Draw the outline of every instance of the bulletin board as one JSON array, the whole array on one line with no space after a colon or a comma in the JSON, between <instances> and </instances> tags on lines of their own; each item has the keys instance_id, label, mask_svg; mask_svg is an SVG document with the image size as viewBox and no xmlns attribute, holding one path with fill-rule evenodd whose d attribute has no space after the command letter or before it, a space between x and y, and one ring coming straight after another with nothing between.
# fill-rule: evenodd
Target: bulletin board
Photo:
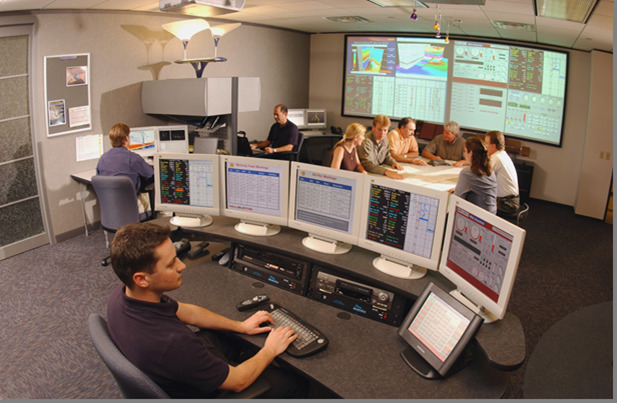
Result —
<instances>
[{"instance_id":1,"label":"bulletin board","mask_svg":"<svg viewBox=\"0 0 617 403\"><path fill-rule=\"evenodd\" d=\"M90 79L89 54L74 54L59 56L46 56L44 65L46 126L48 137L81 131L90 130L92 126L90 98Z\"/></svg>"}]
</instances>

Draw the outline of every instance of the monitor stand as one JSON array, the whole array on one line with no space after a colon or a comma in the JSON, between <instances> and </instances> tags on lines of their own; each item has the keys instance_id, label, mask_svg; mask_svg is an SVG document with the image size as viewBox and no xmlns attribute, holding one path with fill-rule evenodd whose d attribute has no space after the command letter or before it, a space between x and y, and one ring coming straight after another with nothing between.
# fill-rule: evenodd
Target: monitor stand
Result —
<instances>
[{"instance_id":1,"label":"monitor stand","mask_svg":"<svg viewBox=\"0 0 617 403\"><path fill-rule=\"evenodd\" d=\"M417 266L395 261L382 255L383 256L376 257L373 261L373 266L378 270L389 275L400 278L407 279L420 279L426 275L427 269Z\"/></svg>"},{"instance_id":2,"label":"monitor stand","mask_svg":"<svg viewBox=\"0 0 617 403\"><path fill-rule=\"evenodd\" d=\"M315 251L327 254L344 254L350 251L352 247L351 244L329 239L319 237L309 233L307 237L303 238L302 243L305 247Z\"/></svg>"},{"instance_id":3,"label":"monitor stand","mask_svg":"<svg viewBox=\"0 0 617 403\"><path fill-rule=\"evenodd\" d=\"M278 234L282 228L280 226L272 224L261 223L246 221L242 221L234 226L235 230L241 233L249 235L258 236L272 236Z\"/></svg>"},{"instance_id":4,"label":"monitor stand","mask_svg":"<svg viewBox=\"0 0 617 403\"><path fill-rule=\"evenodd\" d=\"M212 224L213 220L211 216L207 215L190 216L186 215L176 215L170 219L170 224L180 227L190 228L203 227L207 226Z\"/></svg>"},{"instance_id":5,"label":"monitor stand","mask_svg":"<svg viewBox=\"0 0 617 403\"><path fill-rule=\"evenodd\" d=\"M483 318L485 324L492 323L500 319L492 313L484 308L476 305L463 295L459 290L456 289L449 292L450 295L452 296L479 316Z\"/></svg>"}]
</instances>

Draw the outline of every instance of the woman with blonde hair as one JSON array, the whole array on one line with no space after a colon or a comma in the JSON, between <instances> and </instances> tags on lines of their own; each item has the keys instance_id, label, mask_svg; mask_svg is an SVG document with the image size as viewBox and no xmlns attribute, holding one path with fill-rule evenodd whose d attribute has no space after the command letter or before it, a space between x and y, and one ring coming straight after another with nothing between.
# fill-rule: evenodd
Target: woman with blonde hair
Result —
<instances>
[{"instance_id":1,"label":"woman with blonde hair","mask_svg":"<svg viewBox=\"0 0 617 403\"><path fill-rule=\"evenodd\" d=\"M478 137L470 137L465 142L464 159L470 165L466 167L460 173L456 187L453 191L454 194L496 215L497 209L496 201L497 195L497 183L496 178L491 166L486 145Z\"/></svg>"},{"instance_id":2,"label":"woman with blonde hair","mask_svg":"<svg viewBox=\"0 0 617 403\"><path fill-rule=\"evenodd\" d=\"M360 162L356 148L358 146L364 141L364 135L366 131L366 127L358 123L353 123L347 126L343 139L337 143L334 147L332 158L331 167L337 169L343 169L351 171L355 171L366 174L366 171Z\"/></svg>"}]
</instances>

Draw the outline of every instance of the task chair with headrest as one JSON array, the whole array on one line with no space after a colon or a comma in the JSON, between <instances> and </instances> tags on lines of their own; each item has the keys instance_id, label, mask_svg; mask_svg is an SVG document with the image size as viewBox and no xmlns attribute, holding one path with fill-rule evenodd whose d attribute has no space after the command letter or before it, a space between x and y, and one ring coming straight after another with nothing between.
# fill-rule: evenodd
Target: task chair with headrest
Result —
<instances>
[{"instance_id":1,"label":"task chair with headrest","mask_svg":"<svg viewBox=\"0 0 617 403\"><path fill-rule=\"evenodd\" d=\"M97 196L99 202L101 215L101 225L105 234L106 246L109 247L108 233L114 233L123 226L132 223L140 221L137 197L133 183L128 177L122 176L106 176L96 175L91 178L91 182ZM106 267L109 263L109 256L102 260L101 264Z\"/></svg>"},{"instance_id":2,"label":"task chair with headrest","mask_svg":"<svg viewBox=\"0 0 617 403\"><path fill-rule=\"evenodd\" d=\"M112 374L124 398L148 398L169 399L169 395L149 377L126 358L117 347L111 338L107 326L106 320L99 313L91 313L88 318L88 328L91 339L98 353L105 364ZM270 384L259 377L253 384L241 392L237 393L225 391L216 396L218 398L235 398L239 399L254 398L261 396L270 389Z\"/></svg>"}]
</instances>

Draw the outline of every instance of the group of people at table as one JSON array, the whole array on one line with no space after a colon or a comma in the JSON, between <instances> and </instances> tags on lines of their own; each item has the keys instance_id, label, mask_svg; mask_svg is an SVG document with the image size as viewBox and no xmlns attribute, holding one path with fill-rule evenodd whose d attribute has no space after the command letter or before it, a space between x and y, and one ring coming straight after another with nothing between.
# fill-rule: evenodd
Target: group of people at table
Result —
<instances>
[{"instance_id":1,"label":"group of people at table","mask_svg":"<svg viewBox=\"0 0 617 403\"><path fill-rule=\"evenodd\" d=\"M443 133L434 137L432 141L422 150L421 156L430 161L438 161L451 160L454 167L463 167L453 193L495 214L499 212L509 216L519 210L520 203L517 173L513 162L505 150L505 139L503 133L498 131L489 131L482 137L474 136L464 140L460 134L460 127L456 122L450 121L445 124ZM400 163L427 165L426 161L421 158L418 143L415 137L416 123L412 118L404 118L399 121L397 128L390 130L391 122L386 115L377 115L372 122L371 130L366 133L366 127L358 122L348 125L342 139L334 146L331 164L332 168L383 175L400 181L405 177L398 172L404 169ZM253 148L263 148L266 153L273 153L292 150L297 144L298 130L294 123L287 119L287 108L280 103L274 110L275 122L272 126L268 138L262 142L252 145Z\"/></svg>"}]
</instances>

